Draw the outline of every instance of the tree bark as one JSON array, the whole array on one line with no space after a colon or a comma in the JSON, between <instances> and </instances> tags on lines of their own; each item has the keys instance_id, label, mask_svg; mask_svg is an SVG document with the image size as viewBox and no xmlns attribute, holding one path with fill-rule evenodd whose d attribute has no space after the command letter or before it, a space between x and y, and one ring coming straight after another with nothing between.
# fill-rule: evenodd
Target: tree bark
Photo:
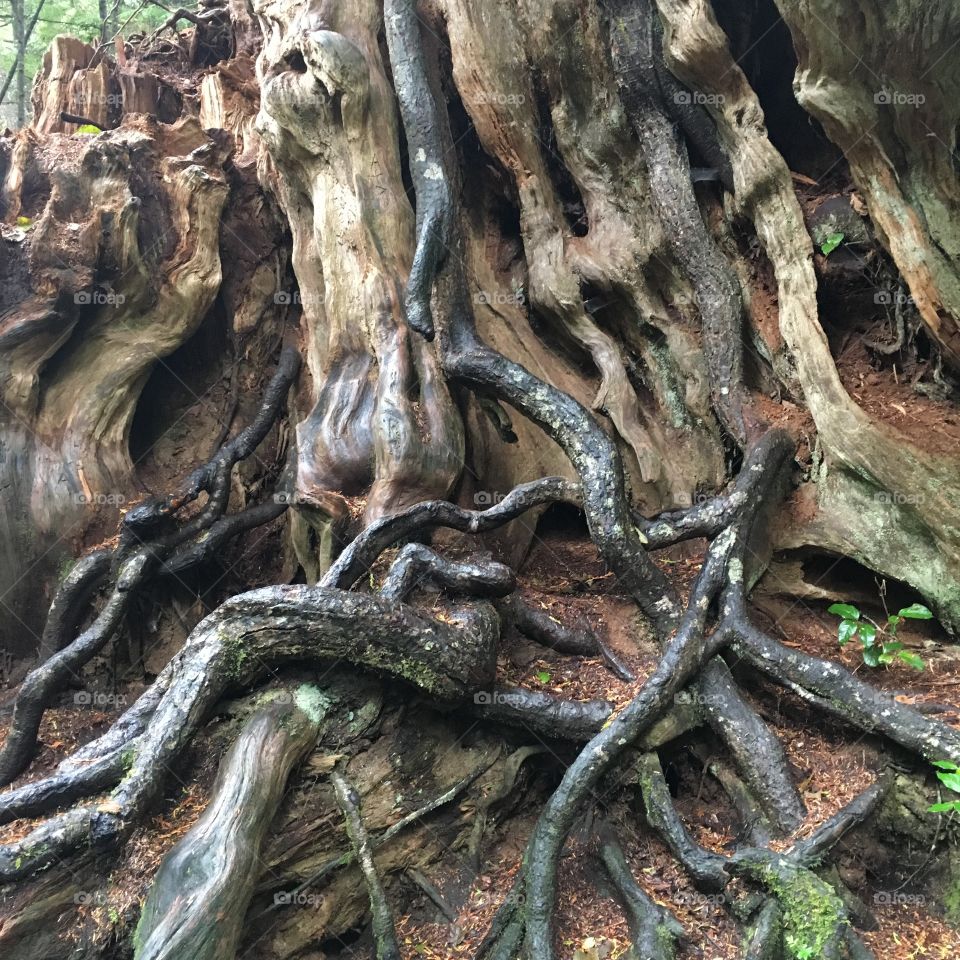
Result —
<instances>
[{"instance_id":1,"label":"tree bark","mask_svg":"<svg viewBox=\"0 0 960 960\"><path fill-rule=\"evenodd\" d=\"M746 957L867 956L832 850L848 832L888 822L902 804L940 871L953 834L924 819L931 761L960 762L960 733L873 679L762 628L751 592L772 587L797 599L848 600L849 571L927 604L948 635L960 628L960 490L955 379L960 353L956 157L960 78L950 47L959 19L951 4L771 1L794 51L753 34L762 11L717 0L405 0L209 2L197 13L175 9L162 29L109 44L117 7L100 0L100 46L59 35L49 47L32 92L32 121L0 144L0 639L17 668L1 762L0 951L15 957L132 950L137 957L313 956L367 920L377 956L399 958L406 877L453 914L430 870L464 846L478 867L491 835L523 812L525 853L476 957L553 960L561 860L579 822L604 891L614 890L637 955L674 958L686 933L629 860L633 836L651 830L695 885L725 900ZM582 519L617 602L635 606L652 664L610 648L600 629L521 594L524 559L548 510ZM803 787L758 693L766 683L800 696L810 715L868 740L879 778L837 815L811 826ZM109 946L94 908L90 943L65 927L132 860L179 775L194 782L226 750L204 812L139 887ZM70 690L110 664L140 695L53 766L38 749ZM796 55L795 106L844 159L820 185L798 172L796 144L772 135L763 107L794 93L749 70L746 44L763 66ZM720 782L744 828L728 848L706 850L684 818L669 764L691 755ZM516 632L551 657L596 658L611 682L576 701L505 674ZM865 237L851 296L843 300L840 265L811 234L821 199L847 205ZM889 280L912 299L897 306L895 344L876 336L872 286ZM15 97L26 120L24 2L14 0ZM846 582L806 582L806 563L841 559ZM879 773L887 755L912 771L912 788ZM873 366L850 366L862 346Z\"/></svg>"}]
</instances>

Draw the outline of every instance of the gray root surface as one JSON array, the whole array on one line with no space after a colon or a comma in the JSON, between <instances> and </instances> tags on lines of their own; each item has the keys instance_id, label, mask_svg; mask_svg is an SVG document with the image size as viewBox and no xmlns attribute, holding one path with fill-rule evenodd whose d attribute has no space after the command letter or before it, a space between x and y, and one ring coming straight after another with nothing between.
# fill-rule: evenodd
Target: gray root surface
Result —
<instances>
[{"instance_id":1,"label":"gray root surface","mask_svg":"<svg viewBox=\"0 0 960 960\"><path fill-rule=\"evenodd\" d=\"M278 416L288 390L300 368L299 354L292 347L285 347L253 423L225 445L207 463L192 472L176 493L164 499L154 498L132 508L123 517L117 549L110 551L97 551L79 562L75 571L65 579L52 604L42 647L54 653L28 674L17 694L12 722L0 752L0 785L8 784L23 771L35 752L40 721L50 700L108 643L120 626L138 589L160 571L175 575L207 558L228 538L282 513L286 505L271 503L218 523L228 503L232 467L254 451ZM111 595L91 626L70 643L64 641L94 589L108 576L108 565L114 581ZM200 513L177 526L175 513L198 498L205 491L210 496Z\"/></svg>"},{"instance_id":2,"label":"gray root surface","mask_svg":"<svg viewBox=\"0 0 960 960\"><path fill-rule=\"evenodd\" d=\"M223 761L210 800L199 820L164 858L144 902L135 937L135 960L233 960L243 933L247 909L263 865L260 855L265 835L276 812L290 774L316 742L328 703L317 688L284 688L286 702L268 702L248 720Z\"/></svg>"},{"instance_id":3,"label":"gray root surface","mask_svg":"<svg viewBox=\"0 0 960 960\"><path fill-rule=\"evenodd\" d=\"M371 842L362 820L360 810L360 799L353 785L340 772L334 771L331 775L337 800L344 818L356 859L360 866L367 888L371 906L373 934L376 948L376 960L401 960L401 953L397 939L393 915L374 861Z\"/></svg>"},{"instance_id":4,"label":"gray root surface","mask_svg":"<svg viewBox=\"0 0 960 960\"><path fill-rule=\"evenodd\" d=\"M600 830L600 850L601 858L627 917L633 949L636 957L646 960L674 960L677 949L677 942L685 933L684 928L669 911L653 902L635 880L622 849L611 828Z\"/></svg>"}]
</instances>

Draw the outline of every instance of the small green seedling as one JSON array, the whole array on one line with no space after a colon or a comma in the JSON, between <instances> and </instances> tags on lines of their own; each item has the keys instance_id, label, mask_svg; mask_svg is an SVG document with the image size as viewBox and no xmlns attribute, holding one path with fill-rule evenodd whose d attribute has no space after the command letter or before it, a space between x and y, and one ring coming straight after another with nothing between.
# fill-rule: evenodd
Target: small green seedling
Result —
<instances>
[{"instance_id":1,"label":"small green seedling","mask_svg":"<svg viewBox=\"0 0 960 960\"><path fill-rule=\"evenodd\" d=\"M843 242L845 235L841 232L837 232L828 235L824 240L820 246L821 252L824 256L828 256Z\"/></svg>"},{"instance_id":2,"label":"small green seedling","mask_svg":"<svg viewBox=\"0 0 960 960\"><path fill-rule=\"evenodd\" d=\"M535 676L540 682L544 684L548 683L551 679L551 674L544 670L542 670L537 672Z\"/></svg>"},{"instance_id":3,"label":"small green seedling","mask_svg":"<svg viewBox=\"0 0 960 960\"><path fill-rule=\"evenodd\" d=\"M960 794L960 767L954 762L947 760L933 761L933 766L937 768L937 776L941 783L953 792ZM960 799L935 803L928 808L929 812L960 812Z\"/></svg>"},{"instance_id":4,"label":"small green seedling","mask_svg":"<svg viewBox=\"0 0 960 960\"><path fill-rule=\"evenodd\" d=\"M883 627L870 618L862 615L852 604L836 603L827 608L829 612L842 618L838 628L838 640L841 647L858 637L861 643L864 662L870 667L885 666L898 659L917 670L924 670L924 661L919 655L905 649L905 645L897 639L897 628L906 619L932 619L932 612L921 604L916 603L899 610L897 614L889 615Z\"/></svg>"}]
</instances>

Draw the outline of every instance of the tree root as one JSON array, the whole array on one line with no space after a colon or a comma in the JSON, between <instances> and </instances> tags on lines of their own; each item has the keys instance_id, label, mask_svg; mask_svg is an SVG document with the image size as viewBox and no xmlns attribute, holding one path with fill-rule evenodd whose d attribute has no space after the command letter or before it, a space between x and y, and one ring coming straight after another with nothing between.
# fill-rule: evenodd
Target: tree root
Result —
<instances>
[{"instance_id":1,"label":"tree root","mask_svg":"<svg viewBox=\"0 0 960 960\"><path fill-rule=\"evenodd\" d=\"M475 694L473 712L485 718L522 726L546 737L568 739L574 742L586 742L600 730L612 713L613 705L605 700L576 701L564 700L546 692L530 690L524 688L495 685L492 690Z\"/></svg>"},{"instance_id":2,"label":"tree root","mask_svg":"<svg viewBox=\"0 0 960 960\"><path fill-rule=\"evenodd\" d=\"M737 688L725 662L718 656L705 666L701 675L700 686L704 714L709 724L721 737L743 775L747 786L779 832L789 835L803 820L806 813L797 788L790 777L786 755L780 742L752 708L745 701Z\"/></svg>"},{"instance_id":3,"label":"tree root","mask_svg":"<svg viewBox=\"0 0 960 960\"><path fill-rule=\"evenodd\" d=\"M442 700L458 701L491 684L494 675L499 622L494 609L484 602L446 609L443 620L427 619L406 606L376 596L353 594L321 587L290 586L265 588L236 596L200 623L172 663L169 685L152 714L148 728L128 747L123 765L126 775L104 803L80 807L54 817L23 839L0 848L0 882L22 878L60 858L81 844L109 845L124 836L159 790L171 765L214 704L231 684L249 684L274 663L295 661L308 663L344 659L403 678ZM118 771L112 760L102 760L96 784L102 787L108 764L112 776ZM19 811L27 804L21 793ZM126 714L138 711L135 703Z\"/></svg>"},{"instance_id":4,"label":"tree root","mask_svg":"<svg viewBox=\"0 0 960 960\"><path fill-rule=\"evenodd\" d=\"M397 602L405 600L409 594L426 582L431 582L453 595L501 597L515 590L516 580L514 572L507 566L493 561L459 562L447 560L421 544L408 543L400 552L393 562L379 592L382 597Z\"/></svg>"},{"instance_id":5,"label":"tree root","mask_svg":"<svg viewBox=\"0 0 960 960\"><path fill-rule=\"evenodd\" d=\"M515 594L511 594L496 604L501 617L514 625L520 632L542 644L561 653L585 656L601 656L614 674L626 682L632 682L636 679L633 673L607 646L589 626L578 628L560 624L543 611L535 609Z\"/></svg>"},{"instance_id":6,"label":"tree root","mask_svg":"<svg viewBox=\"0 0 960 960\"><path fill-rule=\"evenodd\" d=\"M331 775L337 800L345 819L347 831L353 847L355 856L362 870L367 887L371 905L373 934L375 942L377 960L401 960L400 948L397 940L393 916L374 862L370 840L361 818L359 797L351 784L336 770Z\"/></svg>"},{"instance_id":7,"label":"tree root","mask_svg":"<svg viewBox=\"0 0 960 960\"><path fill-rule=\"evenodd\" d=\"M462 267L462 239L458 230L452 159L452 138L446 112L439 109L440 97L428 75L414 0L386 0L384 22L395 87L411 156L419 158L410 168L417 199L418 223L443 223L443 242L451 253L441 258L437 252L440 234L434 230L418 230L418 249L414 262L429 264L432 272L418 275L419 297L437 281L446 314L439 338L443 367L448 376L511 406L543 429L563 449L580 478L583 507L590 533L603 558L664 637L673 628L680 613L674 590L644 550L639 534L632 525L621 460L616 445L581 404L484 344L476 334Z\"/></svg>"},{"instance_id":8,"label":"tree root","mask_svg":"<svg viewBox=\"0 0 960 960\"><path fill-rule=\"evenodd\" d=\"M287 702L269 701L248 720L221 765L208 806L198 821L165 857L146 897L134 939L136 960L172 960L188 956L196 960L233 960L240 941L247 909L263 864L260 858L262 842L281 799L290 772L314 745L330 703L317 688L282 689Z\"/></svg>"},{"instance_id":9,"label":"tree root","mask_svg":"<svg viewBox=\"0 0 960 960\"><path fill-rule=\"evenodd\" d=\"M515 519L530 509L559 501L579 504L581 499L578 485L559 477L550 477L517 486L498 503L483 511L468 510L444 500L424 501L371 523L346 547L320 582L326 586L348 589L367 573L385 549L416 534L439 527L444 527L474 534L489 532Z\"/></svg>"},{"instance_id":10,"label":"tree root","mask_svg":"<svg viewBox=\"0 0 960 960\"><path fill-rule=\"evenodd\" d=\"M725 860L722 856L707 851L691 838L675 809L663 774L658 756L654 753L647 753L641 756L638 765L642 794L648 823L671 850L700 889L710 892L716 892L724 889L730 879L724 868Z\"/></svg>"},{"instance_id":11,"label":"tree root","mask_svg":"<svg viewBox=\"0 0 960 960\"><path fill-rule=\"evenodd\" d=\"M285 501L262 506L216 524L227 505L232 467L254 451L278 416L284 398L300 367L299 353L289 346L282 351L280 361L253 422L232 440L225 444L209 462L193 471L176 494L147 501L129 510L122 521L118 546L113 552L97 551L80 561L75 574L67 576L52 604L43 646L57 652L27 675L17 694L13 719L0 752L0 785L8 784L25 769L35 750L41 717L54 694L104 647L119 627L135 594L151 576L162 570L173 575L206 558L229 537L276 516L285 509ZM74 627L81 608L105 575L108 562L114 570L114 585L111 595L92 625L70 644L64 647L66 632ZM177 511L195 500L205 491L210 499L200 512L171 531L167 529Z\"/></svg>"},{"instance_id":12,"label":"tree root","mask_svg":"<svg viewBox=\"0 0 960 960\"><path fill-rule=\"evenodd\" d=\"M782 953L783 930L782 913L779 903L774 897L768 897L758 913L755 924L748 932L745 947L745 960L780 960Z\"/></svg>"},{"instance_id":13,"label":"tree root","mask_svg":"<svg viewBox=\"0 0 960 960\"><path fill-rule=\"evenodd\" d=\"M610 827L604 824L599 831L601 858L614 885L627 916L633 950L636 957L645 960L672 960L676 956L677 940L685 935L684 929L668 910L654 903L638 885L631 872L622 849Z\"/></svg>"},{"instance_id":14,"label":"tree root","mask_svg":"<svg viewBox=\"0 0 960 960\"><path fill-rule=\"evenodd\" d=\"M406 828L454 799L462 793L493 765L496 757L482 764L448 790L403 817L377 837L372 839L371 844L373 851L386 844ZM294 901L308 889L316 884L334 870L352 863L356 860L355 851L351 850L327 862L289 893L288 897ZM279 905L277 901L257 916L258 920L276 910Z\"/></svg>"}]
</instances>

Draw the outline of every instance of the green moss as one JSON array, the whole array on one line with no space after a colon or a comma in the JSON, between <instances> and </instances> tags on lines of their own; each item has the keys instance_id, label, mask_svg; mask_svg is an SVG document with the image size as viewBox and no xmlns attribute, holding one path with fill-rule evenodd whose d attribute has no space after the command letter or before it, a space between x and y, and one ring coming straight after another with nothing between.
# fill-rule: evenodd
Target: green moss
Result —
<instances>
[{"instance_id":1,"label":"green moss","mask_svg":"<svg viewBox=\"0 0 960 960\"><path fill-rule=\"evenodd\" d=\"M223 664L225 672L233 679L240 681L246 679L247 665L250 655L246 647L244 634L237 634L229 633L224 629L221 635L221 639L223 651Z\"/></svg>"},{"instance_id":2,"label":"green moss","mask_svg":"<svg viewBox=\"0 0 960 960\"><path fill-rule=\"evenodd\" d=\"M318 687L304 683L297 689L294 695L294 701L297 707L314 723L320 725L331 707L331 700Z\"/></svg>"},{"instance_id":3,"label":"green moss","mask_svg":"<svg viewBox=\"0 0 960 960\"><path fill-rule=\"evenodd\" d=\"M960 851L955 847L950 850L949 861L948 882L945 887L942 897L942 906L946 920L951 926L960 927Z\"/></svg>"},{"instance_id":4,"label":"green moss","mask_svg":"<svg viewBox=\"0 0 960 960\"><path fill-rule=\"evenodd\" d=\"M960 927L960 876L950 884L945 893L943 899L943 906L945 918L950 925L956 927Z\"/></svg>"},{"instance_id":5,"label":"green moss","mask_svg":"<svg viewBox=\"0 0 960 960\"><path fill-rule=\"evenodd\" d=\"M62 559L59 564L57 573L59 581L65 580L72 570L76 563L76 559L69 555L65 555Z\"/></svg>"},{"instance_id":6,"label":"green moss","mask_svg":"<svg viewBox=\"0 0 960 960\"><path fill-rule=\"evenodd\" d=\"M811 960L822 955L824 947L836 930L845 913L843 904L832 888L811 872L780 861L780 870L766 863L759 866L758 876L762 883L775 894L783 910L784 939L789 955L797 960Z\"/></svg>"}]
</instances>

